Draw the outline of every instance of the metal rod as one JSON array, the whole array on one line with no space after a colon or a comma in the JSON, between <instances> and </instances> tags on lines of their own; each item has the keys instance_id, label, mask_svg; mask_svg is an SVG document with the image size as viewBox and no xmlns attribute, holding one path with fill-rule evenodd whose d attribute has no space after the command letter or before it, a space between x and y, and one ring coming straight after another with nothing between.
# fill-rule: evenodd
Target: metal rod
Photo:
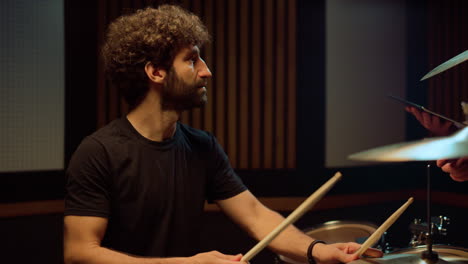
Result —
<instances>
[{"instance_id":1,"label":"metal rod","mask_svg":"<svg viewBox=\"0 0 468 264\"><path fill-rule=\"evenodd\" d=\"M426 208L427 213L427 217L428 235L426 243L427 243L427 250L429 254L432 254L432 233L431 214L431 188L430 173L431 165L429 162L427 165L427 200L426 204L427 210Z\"/></svg>"},{"instance_id":2,"label":"metal rod","mask_svg":"<svg viewBox=\"0 0 468 264\"><path fill-rule=\"evenodd\" d=\"M437 262L439 258L437 252L434 252L432 247L433 245L432 222L431 224L431 192L430 172L431 166L429 162L427 165L427 225L428 229L426 238L426 242L427 250L423 251L421 255L423 259L431 261L428 263L437 263Z\"/></svg>"}]
</instances>

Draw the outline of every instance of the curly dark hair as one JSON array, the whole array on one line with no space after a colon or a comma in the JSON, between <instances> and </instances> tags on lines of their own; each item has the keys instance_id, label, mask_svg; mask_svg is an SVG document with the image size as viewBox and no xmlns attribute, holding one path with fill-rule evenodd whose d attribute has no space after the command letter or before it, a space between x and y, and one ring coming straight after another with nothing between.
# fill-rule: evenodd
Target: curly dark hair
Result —
<instances>
[{"instance_id":1,"label":"curly dark hair","mask_svg":"<svg viewBox=\"0 0 468 264\"><path fill-rule=\"evenodd\" d=\"M175 56L180 49L189 45L196 45L200 47L211 39L206 28L197 16L177 6L171 5L161 5L156 9L150 7L136 11L134 14L121 16L109 25L106 40L102 48L102 53L106 75L113 85L117 87L131 108L137 106L148 92L148 79L144 70L146 63L150 62L157 67L161 67L167 70L171 68Z\"/></svg>"}]
</instances>

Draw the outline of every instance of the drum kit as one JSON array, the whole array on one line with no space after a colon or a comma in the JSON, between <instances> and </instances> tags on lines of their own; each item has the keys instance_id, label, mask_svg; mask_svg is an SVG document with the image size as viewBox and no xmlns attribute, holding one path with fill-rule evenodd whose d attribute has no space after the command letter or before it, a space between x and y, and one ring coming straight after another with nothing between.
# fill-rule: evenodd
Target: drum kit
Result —
<instances>
[{"instance_id":1,"label":"drum kit","mask_svg":"<svg viewBox=\"0 0 468 264\"><path fill-rule=\"evenodd\" d=\"M431 217L430 210L430 165L428 165L427 174L427 222L417 219L409 226L413 236L409 243L408 248L393 250L385 240L385 234L372 246L380 249L386 254L381 258L369 258L363 257L350 263L353 264L421 264L425 263L436 264L446 263L461 264L468 264L468 249L446 245L434 244L434 237L439 238L445 235L447 231L448 218L443 216L437 217ZM465 124L457 133L450 136L433 138L401 143L379 147L350 155L348 159L362 161L394 162L417 161L432 161L442 159L454 159L468 156L468 128ZM347 221L332 221L303 231L310 236L329 243L342 242L355 242L362 243L363 238L365 239L375 232L377 227L371 223L367 223ZM424 76L421 80L425 80L462 62L468 60L468 50L440 65ZM276 262L300 264L295 261L279 255Z\"/></svg>"}]
</instances>

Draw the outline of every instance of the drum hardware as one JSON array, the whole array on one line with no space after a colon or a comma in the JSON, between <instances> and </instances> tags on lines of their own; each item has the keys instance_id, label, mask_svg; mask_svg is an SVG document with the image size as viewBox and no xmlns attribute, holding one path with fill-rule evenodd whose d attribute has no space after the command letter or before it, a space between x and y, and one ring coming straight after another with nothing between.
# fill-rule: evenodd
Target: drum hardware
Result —
<instances>
[{"instance_id":1,"label":"drum hardware","mask_svg":"<svg viewBox=\"0 0 468 264\"><path fill-rule=\"evenodd\" d=\"M392 252L394 250L390 243L386 241L387 236L388 236L387 232L385 232L382 238L382 240L380 244L375 247L380 250L385 254Z\"/></svg>"},{"instance_id":2,"label":"drum hardware","mask_svg":"<svg viewBox=\"0 0 468 264\"><path fill-rule=\"evenodd\" d=\"M409 244L410 247L415 247L426 244L428 227L426 222L424 222L420 219L414 219L409 228L412 234L413 234ZM432 223L431 227L431 231L433 235L433 241L441 242L437 240L440 240L447 235L447 227L450 223L450 219L445 216L440 216L436 217L431 218Z\"/></svg>"},{"instance_id":3,"label":"drum hardware","mask_svg":"<svg viewBox=\"0 0 468 264\"><path fill-rule=\"evenodd\" d=\"M431 165L429 162L427 165L427 172L426 170L427 178L427 194L426 203L427 223L426 242L427 250L422 252L421 254L421 258L432 262L437 262L439 259L437 252L433 251L433 235L432 231L431 210L431 179L430 175Z\"/></svg>"}]
</instances>

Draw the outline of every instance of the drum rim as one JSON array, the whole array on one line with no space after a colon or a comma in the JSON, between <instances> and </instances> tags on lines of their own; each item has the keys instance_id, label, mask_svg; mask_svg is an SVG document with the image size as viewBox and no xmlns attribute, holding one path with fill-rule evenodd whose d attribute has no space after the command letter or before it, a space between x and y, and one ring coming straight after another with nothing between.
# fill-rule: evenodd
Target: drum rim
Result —
<instances>
[{"instance_id":1,"label":"drum rim","mask_svg":"<svg viewBox=\"0 0 468 264\"><path fill-rule=\"evenodd\" d=\"M320 229L327 230L332 230L337 228L335 227L351 226L355 226L370 232L372 234L379 227L371 222L365 221L343 220L331 220L333 221L328 221L324 223L304 229L303 232L307 234L312 231Z\"/></svg>"}]
</instances>

